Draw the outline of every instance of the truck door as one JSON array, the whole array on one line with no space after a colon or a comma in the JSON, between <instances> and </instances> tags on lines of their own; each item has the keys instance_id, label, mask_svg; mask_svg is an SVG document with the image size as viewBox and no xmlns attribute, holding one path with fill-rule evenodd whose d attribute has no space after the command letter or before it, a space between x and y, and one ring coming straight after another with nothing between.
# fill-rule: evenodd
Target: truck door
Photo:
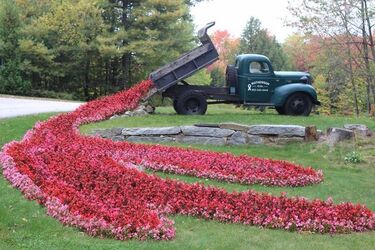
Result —
<instances>
[{"instance_id":1,"label":"truck door","mask_svg":"<svg viewBox=\"0 0 375 250\"><path fill-rule=\"evenodd\" d=\"M269 104L274 86L275 77L271 66L268 62L264 61L250 61L247 74L246 75L247 79L247 83L245 86L246 89L244 90L245 94L244 103L260 103Z\"/></svg>"}]
</instances>

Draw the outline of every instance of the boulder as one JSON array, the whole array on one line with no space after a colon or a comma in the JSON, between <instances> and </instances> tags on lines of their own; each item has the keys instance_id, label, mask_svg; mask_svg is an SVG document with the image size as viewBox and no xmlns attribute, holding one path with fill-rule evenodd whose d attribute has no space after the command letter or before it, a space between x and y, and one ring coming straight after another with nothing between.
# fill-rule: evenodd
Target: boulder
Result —
<instances>
[{"instance_id":1,"label":"boulder","mask_svg":"<svg viewBox=\"0 0 375 250\"><path fill-rule=\"evenodd\" d=\"M238 132L233 133L233 135L229 138L228 143L230 145L244 145L248 144L250 136L246 133L240 131L236 131Z\"/></svg>"},{"instance_id":2,"label":"boulder","mask_svg":"<svg viewBox=\"0 0 375 250\"><path fill-rule=\"evenodd\" d=\"M177 138L177 142L181 143L192 144L211 145L221 146L226 144L226 140L223 138L208 137L198 136L181 136Z\"/></svg>"},{"instance_id":3,"label":"boulder","mask_svg":"<svg viewBox=\"0 0 375 250\"><path fill-rule=\"evenodd\" d=\"M217 128L207 127L187 126L183 126L181 127L182 133L186 136L196 136L213 137L217 137L219 138L231 136L235 131L234 130Z\"/></svg>"},{"instance_id":4,"label":"boulder","mask_svg":"<svg viewBox=\"0 0 375 250\"><path fill-rule=\"evenodd\" d=\"M352 130L340 128L328 128L327 133L327 143L331 145L333 145L344 140L348 140L353 138L354 137L354 133Z\"/></svg>"},{"instance_id":5,"label":"boulder","mask_svg":"<svg viewBox=\"0 0 375 250\"><path fill-rule=\"evenodd\" d=\"M347 124L343 126L345 129L352 130L356 135L363 136L372 136L372 132L366 125L362 124Z\"/></svg>"},{"instance_id":6,"label":"boulder","mask_svg":"<svg viewBox=\"0 0 375 250\"><path fill-rule=\"evenodd\" d=\"M256 144L254 145L264 144L264 140L261 136L253 135L249 135L248 145L249 144Z\"/></svg>"},{"instance_id":7,"label":"boulder","mask_svg":"<svg viewBox=\"0 0 375 250\"><path fill-rule=\"evenodd\" d=\"M297 136L304 137L305 135L305 127L296 125L254 125L250 127L248 131L249 134L258 135L269 135L288 136Z\"/></svg>"},{"instance_id":8,"label":"boulder","mask_svg":"<svg viewBox=\"0 0 375 250\"><path fill-rule=\"evenodd\" d=\"M129 136L129 135L134 136L140 136L159 135L176 135L180 133L181 133L181 131L180 127L158 127L154 128L126 128L122 130L122 135Z\"/></svg>"},{"instance_id":9,"label":"boulder","mask_svg":"<svg viewBox=\"0 0 375 250\"><path fill-rule=\"evenodd\" d=\"M150 105L146 105L144 110L149 114L153 114L155 111L155 107L154 107Z\"/></svg>"},{"instance_id":10,"label":"boulder","mask_svg":"<svg viewBox=\"0 0 375 250\"><path fill-rule=\"evenodd\" d=\"M130 113L130 116L143 116L148 115L148 112L144 111L146 110L142 108L143 109L138 109L133 111L133 112Z\"/></svg>"},{"instance_id":11,"label":"boulder","mask_svg":"<svg viewBox=\"0 0 375 250\"><path fill-rule=\"evenodd\" d=\"M263 140L262 137L254 135L250 135L246 133L239 131L237 131L231 136L227 142L228 145L237 145L256 144L263 144Z\"/></svg>"},{"instance_id":12,"label":"boulder","mask_svg":"<svg viewBox=\"0 0 375 250\"><path fill-rule=\"evenodd\" d=\"M125 140L131 142L138 142L143 143L141 142L150 143L161 143L174 142L175 140L176 139L172 137L156 136L128 136L130 137L126 137Z\"/></svg>"},{"instance_id":13,"label":"boulder","mask_svg":"<svg viewBox=\"0 0 375 250\"><path fill-rule=\"evenodd\" d=\"M111 138L113 142L114 141L124 141L125 139L125 137L121 135L116 135L118 136L115 136Z\"/></svg>"},{"instance_id":14,"label":"boulder","mask_svg":"<svg viewBox=\"0 0 375 250\"><path fill-rule=\"evenodd\" d=\"M249 130L250 126L245 125L236 123L223 123L219 124L219 126L221 129L228 129L238 131L247 132Z\"/></svg>"}]
</instances>

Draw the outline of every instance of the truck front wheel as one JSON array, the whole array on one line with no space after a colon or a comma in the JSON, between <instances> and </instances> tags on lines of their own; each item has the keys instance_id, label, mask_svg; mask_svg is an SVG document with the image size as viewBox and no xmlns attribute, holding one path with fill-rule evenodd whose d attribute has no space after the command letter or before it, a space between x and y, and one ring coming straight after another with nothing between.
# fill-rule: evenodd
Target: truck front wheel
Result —
<instances>
[{"instance_id":1,"label":"truck front wheel","mask_svg":"<svg viewBox=\"0 0 375 250\"><path fill-rule=\"evenodd\" d=\"M198 92L194 91L188 91L183 93L175 99L174 104L174 108L178 114L187 115L203 115L206 113L207 109L207 103L206 99L203 95Z\"/></svg>"},{"instance_id":2,"label":"truck front wheel","mask_svg":"<svg viewBox=\"0 0 375 250\"><path fill-rule=\"evenodd\" d=\"M311 113L312 107L312 103L311 98L307 95L303 93L295 93L288 97L288 98L286 102L285 101L284 110L286 115L299 116L307 116Z\"/></svg>"}]
</instances>

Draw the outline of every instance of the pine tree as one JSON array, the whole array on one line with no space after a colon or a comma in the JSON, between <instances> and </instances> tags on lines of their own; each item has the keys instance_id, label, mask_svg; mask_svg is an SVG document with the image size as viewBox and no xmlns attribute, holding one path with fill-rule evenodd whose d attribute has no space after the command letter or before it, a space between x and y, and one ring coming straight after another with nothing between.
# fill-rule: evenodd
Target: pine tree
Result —
<instances>
[{"instance_id":1,"label":"pine tree","mask_svg":"<svg viewBox=\"0 0 375 250\"><path fill-rule=\"evenodd\" d=\"M0 64L1 62L0 71L0 93L17 94L24 94L30 87L29 83L22 80L22 74L20 68L20 64L19 45L18 41L19 37L19 31L21 24L19 16L19 12L13 0L3 0L0 6Z\"/></svg>"},{"instance_id":2,"label":"pine tree","mask_svg":"<svg viewBox=\"0 0 375 250\"><path fill-rule=\"evenodd\" d=\"M274 70L284 70L290 68L287 58L282 49L281 45L277 42L275 37L268 34L267 30L262 28L260 20L256 18L251 17L247 23L243 31L240 41L240 53L246 54L247 53L263 54L270 58L273 64Z\"/></svg>"}]
</instances>

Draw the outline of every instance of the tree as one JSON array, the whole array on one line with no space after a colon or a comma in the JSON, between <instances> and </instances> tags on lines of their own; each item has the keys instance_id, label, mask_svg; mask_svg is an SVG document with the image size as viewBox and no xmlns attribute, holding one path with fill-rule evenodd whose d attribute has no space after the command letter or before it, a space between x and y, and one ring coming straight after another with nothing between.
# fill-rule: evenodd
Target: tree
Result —
<instances>
[{"instance_id":1,"label":"tree","mask_svg":"<svg viewBox=\"0 0 375 250\"><path fill-rule=\"evenodd\" d=\"M261 23L259 19L251 17L247 23L243 31L240 41L240 53L250 53L263 54L269 57L273 64L274 68L278 70L289 69L289 65L286 56L283 51L281 46L276 40L275 36L271 36L266 29L261 28Z\"/></svg>"},{"instance_id":2,"label":"tree","mask_svg":"<svg viewBox=\"0 0 375 250\"><path fill-rule=\"evenodd\" d=\"M32 87L27 94L43 95L45 90L51 93L69 92L74 94L75 98L88 100L129 86L133 83L148 76L151 71L174 59L194 46L193 27L189 13L189 6L200 1L144 0L95 0L91 1L85 0L37 0L30 1L24 0L4 0L1 6L2 12L0 42L3 49L0 53L3 63L3 71L2 78L11 77L21 83L31 82ZM12 86L17 86L10 80L5 80ZM6 43L9 39L13 40Z\"/></svg>"},{"instance_id":3,"label":"tree","mask_svg":"<svg viewBox=\"0 0 375 250\"><path fill-rule=\"evenodd\" d=\"M364 0L329 0L325 1L315 0L301 0L290 5L290 10L296 18L291 24L298 28L306 34L313 34L320 37L325 47L337 52L334 56L342 59L343 63L341 65L342 69L346 72L347 80L351 86L354 109L358 116L360 109L361 97L358 92L358 88L357 83L362 81L364 78L367 83L366 105L367 113L371 112L369 109L371 102L371 91L374 92L374 72L371 65L374 63L375 51L372 35L372 19L375 17L371 14L375 8L374 4ZM375 97L373 94L373 102L375 102ZM345 81L340 85L346 85Z\"/></svg>"},{"instance_id":4,"label":"tree","mask_svg":"<svg viewBox=\"0 0 375 250\"><path fill-rule=\"evenodd\" d=\"M19 47L19 30L21 26L19 11L13 0L3 0L0 6L0 93L23 94L31 87L27 82L22 80L22 73L20 69L20 65L21 61L18 53Z\"/></svg>"},{"instance_id":5,"label":"tree","mask_svg":"<svg viewBox=\"0 0 375 250\"><path fill-rule=\"evenodd\" d=\"M239 45L239 39L234 37L226 30L218 30L210 37L213 43L218 52L219 56L219 60L214 63L207 68L207 70L210 74L211 78L211 85L219 86L223 86L225 83L225 76L224 78L226 67L230 64L234 64L237 53L238 55Z\"/></svg>"}]
</instances>

